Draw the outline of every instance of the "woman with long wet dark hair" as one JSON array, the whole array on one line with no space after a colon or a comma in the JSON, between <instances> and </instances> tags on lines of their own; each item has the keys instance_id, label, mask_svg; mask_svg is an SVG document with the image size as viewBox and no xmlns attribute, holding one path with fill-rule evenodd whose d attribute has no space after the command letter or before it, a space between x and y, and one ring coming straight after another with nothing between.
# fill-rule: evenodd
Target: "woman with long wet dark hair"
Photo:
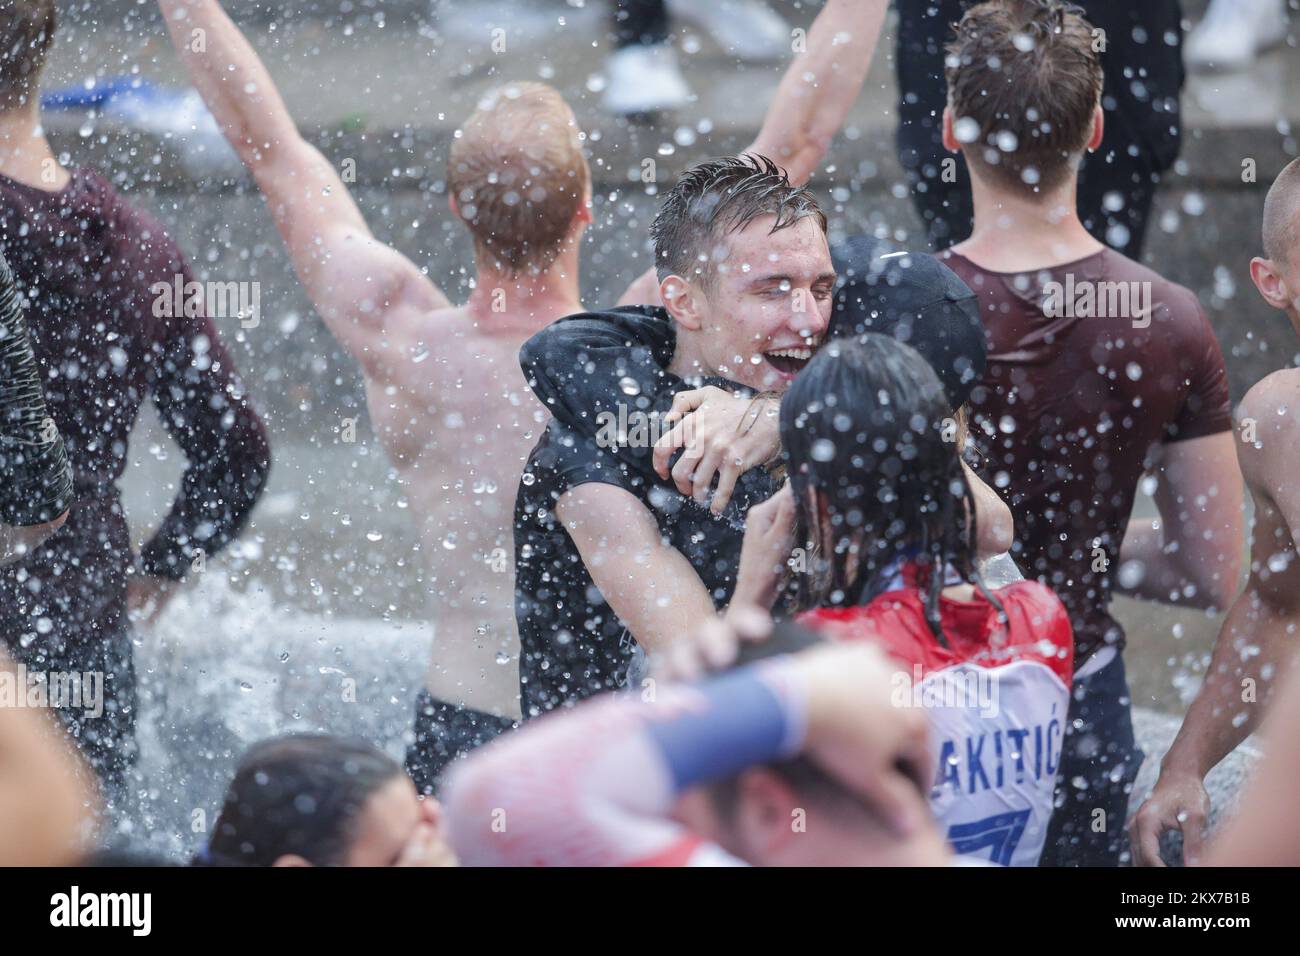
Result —
<instances>
[{"instance_id":1,"label":"woman with long wet dark hair","mask_svg":"<svg viewBox=\"0 0 1300 956\"><path fill-rule=\"evenodd\" d=\"M938 753L931 804L955 850L1004 864L1034 865L1046 837L1067 712L1073 650L1070 622L1060 599L1038 582L1019 581L997 590L986 587L976 565L974 499L960 460L961 428L934 370L915 350L889 336L869 334L826 346L792 383L781 405L780 431L790 482L777 497L750 511L733 609L780 604L806 623L838 639L874 641L906 668L897 674L895 704L926 708Z\"/></svg>"},{"instance_id":2,"label":"woman with long wet dark hair","mask_svg":"<svg viewBox=\"0 0 1300 956\"><path fill-rule=\"evenodd\" d=\"M790 462L789 481L796 500L796 539L813 543L812 574L794 575L795 604L800 610L866 604L885 589L905 561L915 561L921 568L952 567L962 578L984 589L975 565L976 513L971 489L961 465L958 420L930 366L916 353L891 337L871 335L861 344L850 342L838 347L805 378L795 382L781 415L781 436ZM939 623L939 598L945 575L929 574L925 600L926 618L939 641L944 640Z\"/></svg>"}]
</instances>

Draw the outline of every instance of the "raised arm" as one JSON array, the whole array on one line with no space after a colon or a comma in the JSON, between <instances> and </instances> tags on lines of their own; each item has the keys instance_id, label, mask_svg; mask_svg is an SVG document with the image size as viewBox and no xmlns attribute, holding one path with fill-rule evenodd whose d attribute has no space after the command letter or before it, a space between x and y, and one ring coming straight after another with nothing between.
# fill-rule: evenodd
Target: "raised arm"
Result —
<instances>
[{"instance_id":1,"label":"raised arm","mask_svg":"<svg viewBox=\"0 0 1300 956\"><path fill-rule=\"evenodd\" d=\"M983 561L1009 552L1014 542L1014 519L1010 509L998 494L963 461L962 467L970 486L975 504L977 539L975 543L977 560Z\"/></svg>"},{"instance_id":2,"label":"raised arm","mask_svg":"<svg viewBox=\"0 0 1300 956\"><path fill-rule=\"evenodd\" d=\"M747 151L770 157L787 170L791 183L804 184L816 170L858 96L867 75L887 13L888 0L828 0L807 33L805 51L796 53L770 104L758 137Z\"/></svg>"},{"instance_id":3,"label":"raised arm","mask_svg":"<svg viewBox=\"0 0 1300 956\"><path fill-rule=\"evenodd\" d=\"M375 240L335 168L300 135L261 60L216 0L159 0L173 43L191 79L262 192L307 293L331 332L371 372L380 372L384 361L381 349L384 328L404 312L423 313L448 306L447 298L403 255Z\"/></svg>"}]
</instances>

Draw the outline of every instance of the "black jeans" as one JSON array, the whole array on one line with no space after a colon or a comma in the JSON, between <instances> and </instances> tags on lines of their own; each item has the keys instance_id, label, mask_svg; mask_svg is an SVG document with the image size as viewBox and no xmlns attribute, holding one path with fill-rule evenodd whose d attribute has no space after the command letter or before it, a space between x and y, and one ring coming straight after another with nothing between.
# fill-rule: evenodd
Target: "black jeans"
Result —
<instances>
[{"instance_id":1,"label":"black jeans","mask_svg":"<svg viewBox=\"0 0 1300 956\"><path fill-rule=\"evenodd\" d=\"M1080 174L1078 204L1083 223L1095 237L1131 258L1140 258L1155 192L1162 174L1177 160L1181 135L1180 96L1185 77L1181 56L1181 10L1179 0L1147 0L1132 4L1109 0L1080 0L1093 26L1105 30L1107 45L1103 54L1105 131L1100 150L1086 157ZM900 95L897 147L914 203L925 224L927 240L934 249L946 248L970 236L973 213L967 167L960 155L953 183L943 181L942 162L951 155L942 146L942 118L947 99L943 49L968 0L907 0L898 4L900 16L895 63Z\"/></svg>"},{"instance_id":2,"label":"black jeans","mask_svg":"<svg viewBox=\"0 0 1300 956\"><path fill-rule=\"evenodd\" d=\"M94 714L81 707L59 707L55 710L86 761L99 777L107 797L112 803L125 794L128 773L134 765L137 753L135 735L137 697L130 627L110 631L91 629L85 635L67 633L58 629L23 646L22 640L6 640L9 655L31 673L42 672L52 681L55 674L96 675L101 691L102 713Z\"/></svg>"},{"instance_id":3,"label":"black jeans","mask_svg":"<svg viewBox=\"0 0 1300 956\"><path fill-rule=\"evenodd\" d=\"M421 794L436 794L441 777L451 762L518 725L512 719L495 716L469 708L439 701L427 690L421 690L417 696L414 729L415 739L406 752L406 770Z\"/></svg>"},{"instance_id":4,"label":"black jeans","mask_svg":"<svg viewBox=\"0 0 1300 956\"><path fill-rule=\"evenodd\" d=\"M1051 818L1040 866L1118 866L1129 849L1125 828L1130 793L1145 755L1137 746L1133 730L1130 699L1123 659L1120 655L1096 673L1074 682L1056 794L1056 809Z\"/></svg>"}]
</instances>

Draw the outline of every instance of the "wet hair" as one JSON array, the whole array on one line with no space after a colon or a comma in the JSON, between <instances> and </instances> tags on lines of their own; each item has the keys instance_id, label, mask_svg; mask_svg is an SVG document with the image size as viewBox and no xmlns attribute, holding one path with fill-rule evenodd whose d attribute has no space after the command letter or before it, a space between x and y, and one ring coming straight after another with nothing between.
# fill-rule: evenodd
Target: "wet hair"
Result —
<instances>
[{"instance_id":1,"label":"wet hair","mask_svg":"<svg viewBox=\"0 0 1300 956\"><path fill-rule=\"evenodd\" d=\"M10 109L27 105L34 94L57 28L57 13L55 0L0 0L0 109Z\"/></svg>"},{"instance_id":2,"label":"wet hair","mask_svg":"<svg viewBox=\"0 0 1300 956\"><path fill-rule=\"evenodd\" d=\"M775 215L769 234L792 225L807 217L814 217L824 233L827 229L827 217L808 188L792 186L786 173L767 157L746 155L704 162L688 169L668 193L651 226L657 272L660 281L673 274L709 285L715 276L712 264L725 257L725 236L741 230L760 216Z\"/></svg>"},{"instance_id":3,"label":"wet hair","mask_svg":"<svg viewBox=\"0 0 1300 956\"><path fill-rule=\"evenodd\" d=\"M926 619L935 638L946 644L941 625L940 598L948 565L977 586L996 608L1001 606L984 587L975 565L976 518L974 497L961 465L957 423L936 373L916 350L890 336L869 332L859 338L831 341L791 383L780 409L780 433L796 507L796 541L806 543L812 558L806 571L791 578L792 603L799 611L828 606L863 606L884 590L903 562L914 559L922 568Z\"/></svg>"},{"instance_id":4,"label":"wet hair","mask_svg":"<svg viewBox=\"0 0 1300 956\"><path fill-rule=\"evenodd\" d=\"M1088 143L1104 81L1096 34L1079 7L1061 0L992 0L970 8L956 27L956 35L947 48L946 71L953 122L973 121L972 136L964 153L1001 182L1028 194L1051 189L1065 182Z\"/></svg>"},{"instance_id":5,"label":"wet hair","mask_svg":"<svg viewBox=\"0 0 1300 956\"><path fill-rule=\"evenodd\" d=\"M1296 246L1300 243L1300 158L1290 162L1279 174L1270 188L1264 204L1262 232L1265 255L1274 262L1283 263L1293 261Z\"/></svg>"},{"instance_id":6,"label":"wet hair","mask_svg":"<svg viewBox=\"0 0 1300 956\"><path fill-rule=\"evenodd\" d=\"M589 185L590 175L572 113L558 90L538 82L509 83L487 95L458 131L450 151L447 176L449 195L455 200L458 215L474 237L477 252L509 275L549 269L561 251Z\"/></svg>"},{"instance_id":7,"label":"wet hair","mask_svg":"<svg viewBox=\"0 0 1300 956\"><path fill-rule=\"evenodd\" d=\"M258 743L246 752L230 785L206 853L199 855L198 863L219 866L270 866L283 855L297 855L316 866L342 865L355 837L355 822L367 801L378 791L404 773L399 764L367 742L317 734L303 734L274 738Z\"/></svg>"}]
</instances>

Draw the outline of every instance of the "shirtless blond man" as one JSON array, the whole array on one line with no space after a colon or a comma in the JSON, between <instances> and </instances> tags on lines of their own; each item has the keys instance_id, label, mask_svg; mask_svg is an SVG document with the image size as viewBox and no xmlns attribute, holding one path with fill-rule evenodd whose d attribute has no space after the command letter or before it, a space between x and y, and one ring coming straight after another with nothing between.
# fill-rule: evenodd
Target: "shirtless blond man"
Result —
<instances>
[{"instance_id":1,"label":"shirtless blond man","mask_svg":"<svg viewBox=\"0 0 1300 956\"><path fill-rule=\"evenodd\" d=\"M518 716L516 668L495 661L518 654L513 609L512 509L523 465L547 415L525 384L516 356L528 336L560 316L579 311L579 241L590 220L590 176L573 114L557 91L538 83L508 84L481 101L452 146L447 171L448 202L474 241L476 280L466 303L454 305L417 265L373 236L335 167L299 133L259 56L215 0L159 0L169 29L191 79L255 180L289 251L294 269L326 326L362 367L371 423L408 496L438 602L433 658L417 715L435 722L475 711L506 721ZM204 44L192 43L195 30L203 30Z\"/></svg>"}]
</instances>

